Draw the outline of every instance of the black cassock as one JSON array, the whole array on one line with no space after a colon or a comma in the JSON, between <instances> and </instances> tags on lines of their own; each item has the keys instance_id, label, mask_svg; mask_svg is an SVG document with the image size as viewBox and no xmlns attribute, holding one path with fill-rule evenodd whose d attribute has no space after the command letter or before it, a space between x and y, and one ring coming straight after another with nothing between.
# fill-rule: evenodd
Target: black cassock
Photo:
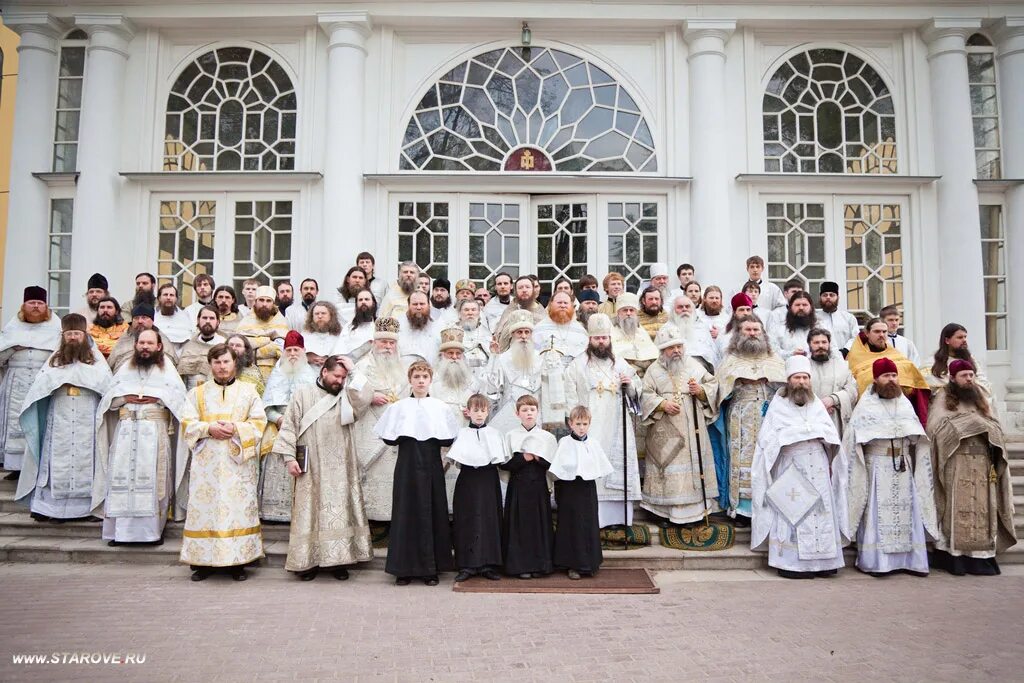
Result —
<instances>
[{"instance_id":1,"label":"black cassock","mask_svg":"<svg viewBox=\"0 0 1024 683\"><path fill-rule=\"evenodd\" d=\"M558 513L558 522L554 537L554 548L553 559L556 567L588 573L596 573L603 562L598 514L598 501L595 481L578 477L571 481L556 481L554 487Z\"/></svg>"},{"instance_id":2,"label":"black cassock","mask_svg":"<svg viewBox=\"0 0 1024 683\"><path fill-rule=\"evenodd\" d=\"M514 453L511 459L501 467L512 473L507 487L504 513L505 573L512 575L531 573L549 573L553 571L552 557L553 535L551 507L546 475L549 463L542 458L537 457L532 461L526 461L521 453Z\"/></svg>"},{"instance_id":3,"label":"black cassock","mask_svg":"<svg viewBox=\"0 0 1024 683\"><path fill-rule=\"evenodd\" d=\"M410 437L401 436L396 440L383 440L389 445L398 445L398 456L394 473L391 522L385 571L397 577L427 577L455 569L452 554L452 539L449 521L444 473L440 449L451 445L455 439L443 440L433 439L419 441Z\"/></svg>"},{"instance_id":4,"label":"black cassock","mask_svg":"<svg viewBox=\"0 0 1024 683\"><path fill-rule=\"evenodd\" d=\"M500 483L497 465L492 464L479 467L461 465L453 495L453 515L455 560L459 569L482 569L486 567L499 568L502 564L502 509Z\"/></svg>"}]
</instances>

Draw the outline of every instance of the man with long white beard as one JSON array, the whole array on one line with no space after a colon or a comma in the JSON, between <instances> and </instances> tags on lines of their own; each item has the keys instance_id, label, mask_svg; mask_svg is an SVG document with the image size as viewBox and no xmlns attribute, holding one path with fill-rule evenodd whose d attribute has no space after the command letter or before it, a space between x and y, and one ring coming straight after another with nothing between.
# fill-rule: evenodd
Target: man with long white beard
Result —
<instances>
[{"instance_id":1,"label":"man with long white beard","mask_svg":"<svg viewBox=\"0 0 1024 683\"><path fill-rule=\"evenodd\" d=\"M190 320L197 320L199 309L203 307L212 305L216 308L214 298L215 281L210 275L203 273L195 276L192 285L194 295L193 302L184 309Z\"/></svg>"},{"instance_id":2,"label":"man with long white beard","mask_svg":"<svg viewBox=\"0 0 1024 683\"><path fill-rule=\"evenodd\" d=\"M808 345L807 338L808 334L817 324L812 298L808 293L801 291L796 293L791 298L783 322L770 329L770 341L774 350L784 360L793 354L808 355Z\"/></svg>"},{"instance_id":3,"label":"man with long white beard","mask_svg":"<svg viewBox=\"0 0 1024 683\"><path fill-rule=\"evenodd\" d=\"M287 408L297 388L316 382L317 372L307 360L303 335L291 329L287 334L284 343L284 352L271 374L262 396L267 418L267 426L261 442L260 453L263 457L258 488L260 520L276 522L289 522L291 516L293 480L289 474L283 456L272 451Z\"/></svg>"},{"instance_id":4,"label":"man with long white beard","mask_svg":"<svg viewBox=\"0 0 1024 683\"><path fill-rule=\"evenodd\" d=\"M356 293L354 313L351 322L345 324L334 348L332 355L347 355L357 361L370 351L374 333L374 323L377 317L377 304L370 289L363 289Z\"/></svg>"},{"instance_id":5,"label":"man with long white beard","mask_svg":"<svg viewBox=\"0 0 1024 683\"><path fill-rule=\"evenodd\" d=\"M538 422L552 427L564 425L567 408L563 365L557 352L541 354L536 349L533 342L533 315L528 311L518 311L511 316L507 325L512 339L509 349L494 358L489 369L488 394L497 403L489 424L504 436L522 424L516 413L516 400L522 396L529 394L535 397L539 403Z\"/></svg>"},{"instance_id":6,"label":"man with long white beard","mask_svg":"<svg viewBox=\"0 0 1024 683\"><path fill-rule=\"evenodd\" d=\"M669 313L671 306L664 303L661 292L656 288L652 286L643 290L639 299L640 308L638 312L638 323L653 340L662 326L669 321Z\"/></svg>"},{"instance_id":7,"label":"man with long white beard","mask_svg":"<svg viewBox=\"0 0 1024 683\"><path fill-rule=\"evenodd\" d=\"M948 365L949 382L937 392L928 418L927 433L931 441L935 477L936 509L940 535L935 544L932 565L955 575L995 575L1001 573L995 555L1015 545L1017 538L1014 521L1014 502L1008 456L1003 430L984 393L976 383L975 369L971 362L957 358Z\"/></svg>"},{"instance_id":8,"label":"man with long white beard","mask_svg":"<svg viewBox=\"0 0 1024 683\"><path fill-rule=\"evenodd\" d=\"M85 300L85 305L76 312L83 316L87 320L87 324L91 324L96 318L98 311L98 305L100 300L109 296L109 287L107 278L100 273L94 273L89 279L87 283L87 289L84 296Z\"/></svg>"},{"instance_id":9,"label":"man with long white beard","mask_svg":"<svg viewBox=\"0 0 1024 683\"><path fill-rule=\"evenodd\" d=\"M112 545L127 543L160 544L172 499L175 503L174 518L181 518L185 504L187 450L178 436L178 425L184 413L186 390L172 364L166 359L159 336L151 329L143 329L136 338L133 357L115 373L111 385L97 406L97 465L92 496L92 508L98 511L102 505L104 519L101 537Z\"/></svg>"},{"instance_id":10,"label":"man with long white beard","mask_svg":"<svg viewBox=\"0 0 1024 683\"><path fill-rule=\"evenodd\" d=\"M464 356L464 333L459 327L451 327L440 331L440 354L435 367L434 381L431 385L430 395L442 401L448 406L460 427L467 425L466 407L469 397L486 390L486 380L475 377ZM445 479L449 511L451 511L455 485L458 475L458 468L446 463ZM446 453L448 449L442 449L442 453Z\"/></svg>"},{"instance_id":11,"label":"man with long white beard","mask_svg":"<svg viewBox=\"0 0 1024 683\"><path fill-rule=\"evenodd\" d=\"M401 322L398 342L400 355L406 367L417 360L423 360L432 364L437 360L439 328L430 318L428 295L420 292L414 292L409 298L408 308Z\"/></svg>"},{"instance_id":12,"label":"man with long white beard","mask_svg":"<svg viewBox=\"0 0 1024 683\"><path fill-rule=\"evenodd\" d=\"M588 332L590 338L586 352L576 357L566 372L566 404L570 406L583 405L591 411L593 425L588 437L598 441L613 465L613 473L597 480L600 526L631 525L633 516L633 502L641 499L641 492L635 431L628 424L623 434L623 412L626 408L623 395L635 402L640 398L640 380L633 368L612 350L612 322L605 314L596 314L591 317ZM653 347L653 341L641 330L637 330ZM620 294L616 303L621 303L626 294Z\"/></svg>"},{"instance_id":13,"label":"man with long white beard","mask_svg":"<svg viewBox=\"0 0 1024 683\"><path fill-rule=\"evenodd\" d=\"M247 337L255 352L255 364L265 383L281 354L281 345L285 336L289 330L287 322L278 310L274 302L275 296L273 288L264 285L257 288L256 296L251 312L239 321L234 333Z\"/></svg>"},{"instance_id":14,"label":"man with long white beard","mask_svg":"<svg viewBox=\"0 0 1024 683\"><path fill-rule=\"evenodd\" d=\"M60 346L38 373L25 398L20 417L20 424L25 435L26 447L16 498L29 504L32 517L38 521L78 519L90 517L95 458L96 408L111 381L111 373L102 355L90 346L85 317L72 313L63 317Z\"/></svg>"},{"instance_id":15,"label":"man with long white beard","mask_svg":"<svg viewBox=\"0 0 1024 683\"><path fill-rule=\"evenodd\" d=\"M355 369L359 375L366 378L372 397L368 412L355 422L354 435L361 474L364 502L368 519L379 522L390 522L392 510L392 487L395 467L397 460L397 448L385 444L374 432L377 423L389 405L409 395L410 389L404 367L398 353L399 325L397 320L390 318L378 318L376 322L371 351L360 359Z\"/></svg>"},{"instance_id":16,"label":"man with long white beard","mask_svg":"<svg viewBox=\"0 0 1024 683\"><path fill-rule=\"evenodd\" d=\"M7 479L18 479L25 450L25 437L19 422L19 417L25 397L37 373L60 343L61 333L60 320L48 309L46 289L36 286L29 286L24 289L23 303L15 318L8 322L0 333L0 437L0 455L3 459L3 468L9 472Z\"/></svg>"},{"instance_id":17,"label":"man with long white beard","mask_svg":"<svg viewBox=\"0 0 1024 683\"><path fill-rule=\"evenodd\" d=\"M720 359L718 348L707 329L705 321L697 316L692 300L684 294L679 294L672 303L672 311L668 323L676 327L681 334L687 351L687 356L701 362L708 371L713 372Z\"/></svg>"},{"instance_id":18,"label":"man with long white beard","mask_svg":"<svg viewBox=\"0 0 1024 683\"><path fill-rule=\"evenodd\" d=\"M216 309L213 305L200 308L197 315L196 332L191 339L183 345L178 361L177 369L187 389L191 389L206 381L210 375L210 368L207 358L209 350L218 344L225 343L227 339L218 333L219 325L219 317Z\"/></svg>"},{"instance_id":19,"label":"man with long white beard","mask_svg":"<svg viewBox=\"0 0 1024 683\"><path fill-rule=\"evenodd\" d=\"M787 381L783 361L771 350L761 321L752 314L738 320L738 329L732 337L726 354L716 373L719 382L720 416L714 427L715 460L722 508L727 510L737 526L748 526L751 515L751 469L763 416L779 385Z\"/></svg>"},{"instance_id":20,"label":"man with long white beard","mask_svg":"<svg viewBox=\"0 0 1024 683\"><path fill-rule=\"evenodd\" d=\"M641 398L641 416L647 428L645 438L645 471L642 507L671 524L689 524L720 510L718 503L718 490L713 451L706 426L718 416L718 381L702 364L688 355L682 333L670 322L658 331L655 343L660 352L659 359L648 368L643 380Z\"/></svg>"},{"instance_id":21,"label":"man with long white beard","mask_svg":"<svg viewBox=\"0 0 1024 683\"><path fill-rule=\"evenodd\" d=\"M503 353L510 347L512 334L509 328L509 321L514 313L521 310L530 313L533 325L539 323L546 314L546 310L537 300L538 293L531 278L525 274L515 279L515 298L506 308L496 326L492 328L494 335L498 342L498 350Z\"/></svg>"},{"instance_id":22,"label":"man with long white beard","mask_svg":"<svg viewBox=\"0 0 1024 683\"><path fill-rule=\"evenodd\" d=\"M659 355L651 337L640 327L637 315L639 307L639 301L636 295L630 292L623 292L616 299L615 323L610 335L613 353L632 367L641 379L645 370Z\"/></svg>"},{"instance_id":23,"label":"man with long white beard","mask_svg":"<svg viewBox=\"0 0 1024 683\"><path fill-rule=\"evenodd\" d=\"M171 343L176 355L180 353L182 347L190 338L194 329L194 321L189 319L187 314L182 310L178 308L178 292L175 285L168 283L159 287L157 295L157 307L154 319L154 324L167 338Z\"/></svg>"},{"instance_id":24,"label":"man with long white beard","mask_svg":"<svg viewBox=\"0 0 1024 683\"><path fill-rule=\"evenodd\" d=\"M899 384L896 364L891 359L881 358L873 364L873 385L863 395L853 411L844 440L844 448L850 461L849 488L851 536L855 535L858 550L856 566L863 572L878 576L901 570L918 575L926 575L929 569L926 542L938 538L930 447L925 431Z\"/></svg>"},{"instance_id":25,"label":"man with long white beard","mask_svg":"<svg viewBox=\"0 0 1024 683\"><path fill-rule=\"evenodd\" d=\"M560 355L562 363L567 366L576 356L585 351L588 341L588 335L582 324L575 320L571 296L563 292L557 292L549 300L546 317L534 325L532 337L535 347L539 352L556 351Z\"/></svg>"},{"instance_id":26,"label":"man with long white beard","mask_svg":"<svg viewBox=\"0 0 1024 683\"><path fill-rule=\"evenodd\" d=\"M860 326L855 316L848 311L839 309L839 284L831 281L825 281L820 284L819 291L819 310L816 317L819 326L831 332L834 347L838 350L846 348L848 343L859 333Z\"/></svg>"},{"instance_id":27,"label":"man with long white beard","mask_svg":"<svg viewBox=\"0 0 1024 683\"><path fill-rule=\"evenodd\" d=\"M456 306L458 314L458 325L463 331L463 341L466 362L476 377L485 383L491 356L491 349L492 335L486 325L481 319L481 305L474 297L460 300Z\"/></svg>"},{"instance_id":28,"label":"man with long white beard","mask_svg":"<svg viewBox=\"0 0 1024 683\"><path fill-rule=\"evenodd\" d=\"M832 352L831 333L822 327L810 330L807 340L810 352L812 388L816 396L820 399L831 417L841 437L845 434L845 425L850 418L858 399L857 383L844 359L839 355Z\"/></svg>"},{"instance_id":29,"label":"man with long white beard","mask_svg":"<svg viewBox=\"0 0 1024 683\"><path fill-rule=\"evenodd\" d=\"M147 272L136 274L135 282L134 298L123 300L121 311L123 317L130 322L132 317L132 311L138 306L143 305L156 308L156 279L154 275Z\"/></svg>"},{"instance_id":30,"label":"man with long white beard","mask_svg":"<svg viewBox=\"0 0 1024 683\"><path fill-rule=\"evenodd\" d=\"M600 302L600 296L596 290L588 289L582 289L577 296L579 307L577 311L577 319L580 323L586 329L590 317L599 311Z\"/></svg>"},{"instance_id":31,"label":"man with long white beard","mask_svg":"<svg viewBox=\"0 0 1024 683\"><path fill-rule=\"evenodd\" d=\"M409 296L415 291L416 280L420 270L416 263L409 261L399 263L398 277L397 281L389 286L385 296L379 303L381 318L389 318L400 319L408 309Z\"/></svg>"},{"instance_id":32,"label":"man with long white beard","mask_svg":"<svg viewBox=\"0 0 1024 683\"><path fill-rule=\"evenodd\" d=\"M753 461L752 482L753 495L751 549L763 551L767 545L769 563L783 578L802 579L832 576L845 564L842 548L851 541L847 492L847 457L835 427L821 403L814 395L810 385L810 361L806 356L794 355L785 364L786 383L769 405L762 424Z\"/></svg>"},{"instance_id":33,"label":"man with long white beard","mask_svg":"<svg viewBox=\"0 0 1024 683\"><path fill-rule=\"evenodd\" d=\"M173 345L168 337L156 327L154 322L155 312L152 307L142 304L133 309L129 330L120 337L110 353L107 359L112 371L116 375L119 369L133 357L138 336L142 330L157 330L161 341L162 351L167 360L172 366L176 366L177 356Z\"/></svg>"},{"instance_id":34,"label":"man with long white beard","mask_svg":"<svg viewBox=\"0 0 1024 683\"><path fill-rule=\"evenodd\" d=\"M121 336L128 332L130 325L123 320L120 311L120 305L116 299L108 296L101 299L97 305L97 313L88 329L88 334L105 359L109 357Z\"/></svg>"},{"instance_id":35,"label":"man with long white beard","mask_svg":"<svg viewBox=\"0 0 1024 683\"><path fill-rule=\"evenodd\" d=\"M302 330L305 346L307 360L316 373L322 367L327 357L333 354L341 335L341 324L335 305L325 301L319 301L312 305L308 310Z\"/></svg>"}]
</instances>

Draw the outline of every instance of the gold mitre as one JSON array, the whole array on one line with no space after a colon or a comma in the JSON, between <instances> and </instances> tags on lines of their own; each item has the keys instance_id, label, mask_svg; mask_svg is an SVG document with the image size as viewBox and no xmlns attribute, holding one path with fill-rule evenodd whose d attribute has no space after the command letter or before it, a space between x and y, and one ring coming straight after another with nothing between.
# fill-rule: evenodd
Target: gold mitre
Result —
<instances>
[{"instance_id":1,"label":"gold mitre","mask_svg":"<svg viewBox=\"0 0 1024 683\"><path fill-rule=\"evenodd\" d=\"M398 340L399 324L396 318L386 317L384 318L378 318L375 322L375 327L374 340Z\"/></svg>"},{"instance_id":2,"label":"gold mitre","mask_svg":"<svg viewBox=\"0 0 1024 683\"><path fill-rule=\"evenodd\" d=\"M438 350L441 352L452 349L464 350L464 331L459 327L450 327L442 330L440 334L441 343Z\"/></svg>"}]
</instances>

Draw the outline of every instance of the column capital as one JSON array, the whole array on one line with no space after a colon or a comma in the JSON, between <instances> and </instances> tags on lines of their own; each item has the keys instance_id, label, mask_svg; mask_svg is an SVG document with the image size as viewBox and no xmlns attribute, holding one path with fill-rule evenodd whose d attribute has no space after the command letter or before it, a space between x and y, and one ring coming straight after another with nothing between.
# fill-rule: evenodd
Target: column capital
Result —
<instances>
[{"instance_id":1,"label":"column capital","mask_svg":"<svg viewBox=\"0 0 1024 683\"><path fill-rule=\"evenodd\" d=\"M1024 16L1020 17L1006 17L996 24L994 32L997 59L1024 52Z\"/></svg>"},{"instance_id":2,"label":"column capital","mask_svg":"<svg viewBox=\"0 0 1024 683\"><path fill-rule=\"evenodd\" d=\"M970 18L935 18L921 27L920 31L922 38L928 46L928 60L949 53L957 53L966 54L966 40L973 33L981 30L981 20Z\"/></svg>"},{"instance_id":3,"label":"column capital","mask_svg":"<svg viewBox=\"0 0 1024 683\"><path fill-rule=\"evenodd\" d=\"M329 39L328 49L332 50L337 47L347 47L356 49L366 53L365 43L372 31L372 19L370 14L364 11L342 11L338 12L317 13L317 23Z\"/></svg>"},{"instance_id":4,"label":"column capital","mask_svg":"<svg viewBox=\"0 0 1024 683\"><path fill-rule=\"evenodd\" d=\"M692 58L704 54L714 54L725 58L725 44L735 31L738 23L734 20L717 20L687 20L683 33L684 40L688 43L690 50L688 58Z\"/></svg>"},{"instance_id":5,"label":"column capital","mask_svg":"<svg viewBox=\"0 0 1024 683\"><path fill-rule=\"evenodd\" d=\"M56 55L58 48L58 41L68 29L68 25L50 14L39 12L17 12L9 13L5 12L3 16L3 24L20 35L20 43L18 49L19 53L28 50L42 50Z\"/></svg>"},{"instance_id":6,"label":"column capital","mask_svg":"<svg viewBox=\"0 0 1024 683\"><path fill-rule=\"evenodd\" d=\"M75 25L85 31L89 37L88 51L103 50L112 52L126 58L128 57L128 47L135 34L135 27L124 15L110 14L83 14L74 16Z\"/></svg>"}]
</instances>

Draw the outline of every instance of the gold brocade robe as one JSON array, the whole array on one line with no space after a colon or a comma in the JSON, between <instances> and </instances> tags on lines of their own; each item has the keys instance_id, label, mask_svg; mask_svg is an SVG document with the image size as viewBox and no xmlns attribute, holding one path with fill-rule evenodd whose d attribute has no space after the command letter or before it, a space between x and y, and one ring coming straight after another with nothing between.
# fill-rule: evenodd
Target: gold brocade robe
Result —
<instances>
[{"instance_id":1,"label":"gold brocade robe","mask_svg":"<svg viewBox=\"0 0 1024 683\"><path fill-rule=\"evenodd\" d=\"M289 330L286 319L278 312L269 320L263 321L258 318L255 313L250 313L238 323L235 333L247 337L255 351L255 365L259 370L265 383L282 353L283 341Z\"/></svg>"},{"instance_id":2,"label":"gold brocade robe","mask_svg":"<svg viewBox=\"0 0 1024 683\"><path fill-rule=\"evenodd\" d=\"M266 422L262 401L251 384L235 381L225 387L209 380L188 392L182 423L182 433L191 451L190 466L189 499L183 537L180 562L196 566L219 567L244 565L263 556L262 536L258 513L257 483L259 446ZM213 439L209 432L210 424L219 420L232 423L236 432L228 439Z\"/></svg>"},{"instance_id":3,"label":"gold brocade robe","mask_svg":"<svg viewBox=\"0 0 1024 683\"><path fill-rule=\"evenodd\" d=\"M657 314L652 316L641 310L638 313L638 323L648 334L653 340L659 330L668 320L668 313L662 310Z\"/></svg>"},{"instance_id":4,"label":"gold brocade robe","mask_svg":"<svg viewBox=\"0 0 1024 683\"><path fill-rule=\"evenodd\" d=\"M106 359L110 354L118 340L129 328L129 323L124 322L122 323L113 325L108 328L104 328L95 324L91 324L88 329L88 333L95 343L98 349Z\"/></svg>"},{"instance_id":5,"label":"gold brocade robe","mask_svg":"<svg viewBox=\"0 0 1024 683\"><path fill-rule=\"evenodd\" d=\"M854 341L846 359L851 371L857 381L858 391L861 395L874 381L872 367L874 362L881 358L889 358L897 365L900 386L906 389L929 389L928 383L918 368L898 350L891 346L887 345L884 351L878 352L871 350L858 335Z\"/></svg>"}]
</instances>

